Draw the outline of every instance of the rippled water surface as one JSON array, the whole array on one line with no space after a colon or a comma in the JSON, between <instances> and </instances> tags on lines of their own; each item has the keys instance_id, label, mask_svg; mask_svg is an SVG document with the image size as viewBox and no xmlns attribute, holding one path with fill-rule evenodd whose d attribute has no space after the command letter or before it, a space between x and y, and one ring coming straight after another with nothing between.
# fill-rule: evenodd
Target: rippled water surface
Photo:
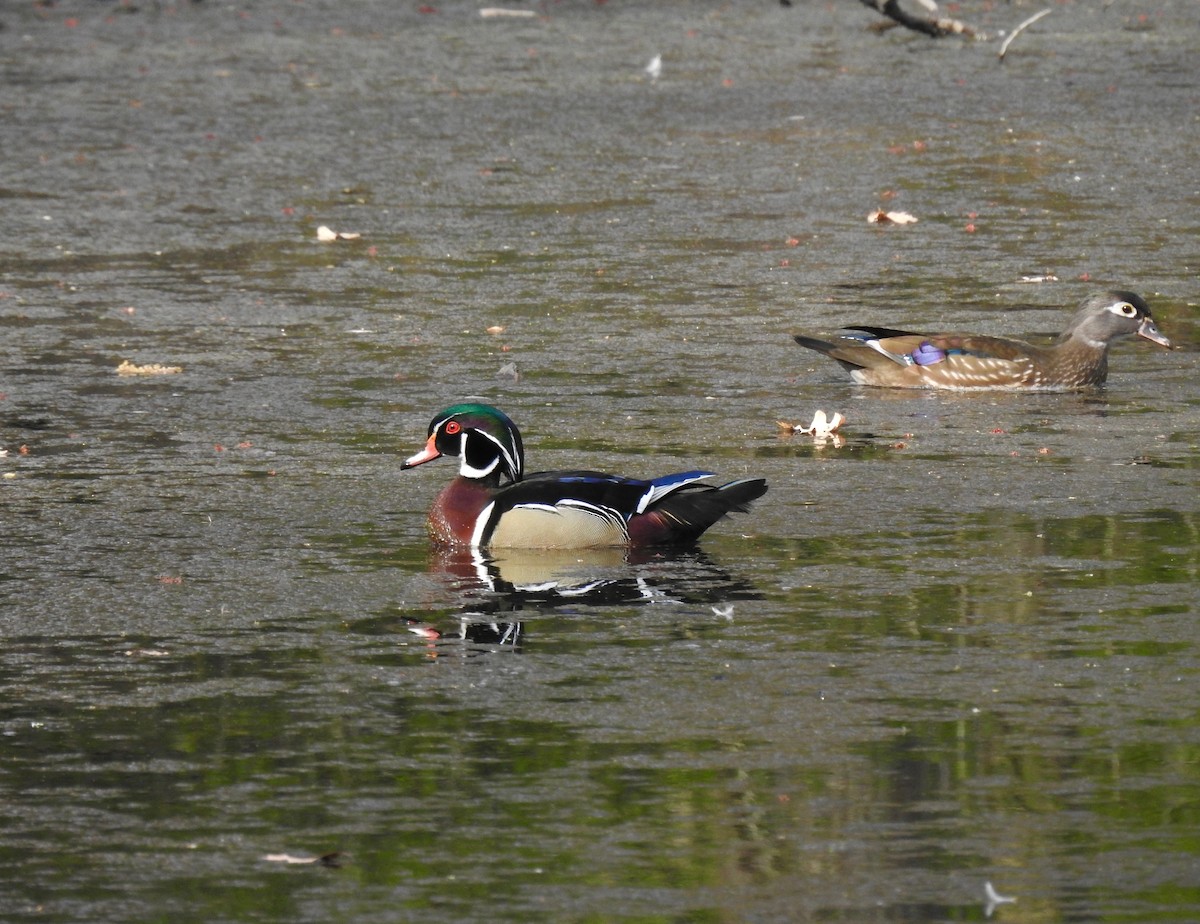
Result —
<instances>
[{"instance_id":1,"label":"rippled water surface","mask_svg":"<svg viewBox=\"0 0 1200 924\"><path fill-rule=\"evenodd\" d=\"M0 733L0 881L6 921L1186 921L1200 917L1200 736L1197 254L1200 204L1200 26L1192 0L1057 4L997 61L997 45L878 31L862 3L543 2L533 18L487 17L465 2L57 3L0 8L0 201ZM521 423L531 468L587 467L645 476L698 467L771 482L753 513L718 524L695 551L482 560L431 551L423 520L452 463L399 472L436 410L467 395L483 395ZM851 323L962 328L1034 338L1057 332L1076 301L1113 285L1143 292L1176 349L1119 343L1107 388L1083 395L929 394L862 390L790 336ZM842 445L780 435L776 419L806 423L818 408L847 415ZM966 2L955 13L996 35L1038 7ZM919 217L903 228L865 222L879 206ZM122 361L180 372L121 377ZM362 237L320 243L318 226Z\"/></svg>"}]
</instances>

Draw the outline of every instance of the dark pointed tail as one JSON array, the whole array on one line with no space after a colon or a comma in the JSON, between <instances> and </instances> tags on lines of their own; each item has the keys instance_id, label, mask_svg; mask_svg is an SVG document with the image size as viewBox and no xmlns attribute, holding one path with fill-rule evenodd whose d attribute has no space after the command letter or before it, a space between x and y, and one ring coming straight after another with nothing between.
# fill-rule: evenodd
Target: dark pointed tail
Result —
<instances>
[{"instance_id":1,"label":"dark pointed tail","mask_svg":"<svg viewBox=\"0 0 1200 924\"><path fill-rule=\"evenodd\" d=\"M793 339L800 345L809 349L828 355L836 348L836 344L823 340L803 335L794 335Z\"/></svg>"},{"instance_id":2,"label":"dark pointed tail","mask_svg":"<svg viewBox=\"0 0 1200 924\"><path fill-rule=\"evenodd\" d=\"M692 485L674 492L665 498L651 510L630 522L631 537L635 544L685 544L695 541L711 526L730 512L748 512L752 502L765 494L768 489L765 479L740 479L719 487Z\"/></svg>"}]
</instances>

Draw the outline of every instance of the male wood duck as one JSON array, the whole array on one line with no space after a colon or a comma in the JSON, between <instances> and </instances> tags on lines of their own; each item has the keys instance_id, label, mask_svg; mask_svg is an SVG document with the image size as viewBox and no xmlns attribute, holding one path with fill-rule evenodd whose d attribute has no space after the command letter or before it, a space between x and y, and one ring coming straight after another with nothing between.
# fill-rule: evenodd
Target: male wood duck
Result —
<instances>
[{"instance_id":1,"label":"male wood duck","mask_svg":"<svg viewBox=\"0 0 1200 924\"><path fill-rule=\"evenodd\" d=\"M730 511L747 511L750 503L764 494L768 487L763 479L745 479L718 486L698 484L713 473L693 470L647 481L590 471L559 471L524 474L523 442L515 424L497 408L476 402L450 406L432 418L425 447L401 465L407 470L443 456L460 456L460 473L438 496L429 514L430 533L438 543L479 548L595 548L621 546L688 545Z\"/></svg>"},{"instance_id":2,"label":"male wood duck","mask_svg":"<svg viewBox=\"0 0 1200 924\"><path fill-rule=\"evenodd\" d=\"M794 339L802 346L823 353L840 363L858 384L888 387L956 389L994 389L1064 391L1098 386L1106 381L1108 349L1113 340L1133 334L1170 349L1170 341L1158 332L1146 302L1135 293L1117 290L1095 295L1085 300L1055 343L1042 348L1018 340L961 333L921 334L882 328L850 327L831 342L798 334Z\"/></svg>"}]
</instances>

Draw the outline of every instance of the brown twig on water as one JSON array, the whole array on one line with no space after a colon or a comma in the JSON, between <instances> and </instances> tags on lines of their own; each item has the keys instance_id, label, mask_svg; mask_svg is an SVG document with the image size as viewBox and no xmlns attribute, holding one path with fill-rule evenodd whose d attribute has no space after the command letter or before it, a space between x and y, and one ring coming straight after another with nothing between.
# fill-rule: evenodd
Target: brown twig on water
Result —
<instances>
[{"instance_id":1,"label":"brown twig on water","mask_svg":"<svg viewBox=\"0 0 1200 924\"><path fill-rule=\"evenodd\" d=\"M1013 40L1026 28L1045 16L1052 12L1052 8L1046 8L1029 17L1018 25L1006 38L1000 47L998 55L1000 61L1003 62L1007 51Z\"/></svg>"},{"instance_id":2,"label":"brown twig on water","mask_svg":"<svg viewBox=\"0 0 1200 924\"><path fill-rule=\"evenodd\" d=\"M962 35L974 38L985 38L978 30L958 20L933 15L926 17L914 15L901 8L898 0L859 0L865 5L873 9L897 23L907 28L936 38L948 35ZM932 9L936 10L936 4L932 4Z\"/></svg>"}]
</instances>

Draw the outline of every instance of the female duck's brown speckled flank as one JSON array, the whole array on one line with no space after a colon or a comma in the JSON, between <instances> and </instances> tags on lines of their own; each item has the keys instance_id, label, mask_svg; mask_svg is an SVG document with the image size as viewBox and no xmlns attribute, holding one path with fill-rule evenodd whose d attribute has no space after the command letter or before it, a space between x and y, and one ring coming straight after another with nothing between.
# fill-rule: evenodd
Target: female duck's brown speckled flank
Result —
<instances>
[{"instance_id":1,"label":"female duck's brown speckled flank","mask_svg":"<svg viewBox=\"0 0 1200 924\"><path fill-rule=\"evenodd\" d=\"M717 487L698 483L713 475L705 471L688 471L646 481L591 471L559 471L524 474L523 442L516 426L505 414L490 405L469 403L448 407L430 422L426 447L403 463L405 470L444 456L460 456L460 473L438 496L429 515L430 534L440 543L481 548L594 548L620 546L688 545L730 511L747 511L750 503L768 490L764 479L743 479Z\"/></svg>"},{"instance_id":2,"label":"female duck's brown speckled flank","mask_svg":"<svg viewBox=\"0 0 1200 924\"><path fill-rule=\"evenodd\" d=\"M831 341L797 334L794 339L802 346L822 353L839 362L858 384L897 388L992 389L1067 391L1101 385L1106 381L1108 349L1114 340L1134 334L1170 349L1170 341L1157 331L1148 304L1135 293L1117 290L1098 294L1086 299L1055 343L1043 348L1017 340L960 333L921 334L883 328L849 327Z\"/></svg>"}]
</instances>

